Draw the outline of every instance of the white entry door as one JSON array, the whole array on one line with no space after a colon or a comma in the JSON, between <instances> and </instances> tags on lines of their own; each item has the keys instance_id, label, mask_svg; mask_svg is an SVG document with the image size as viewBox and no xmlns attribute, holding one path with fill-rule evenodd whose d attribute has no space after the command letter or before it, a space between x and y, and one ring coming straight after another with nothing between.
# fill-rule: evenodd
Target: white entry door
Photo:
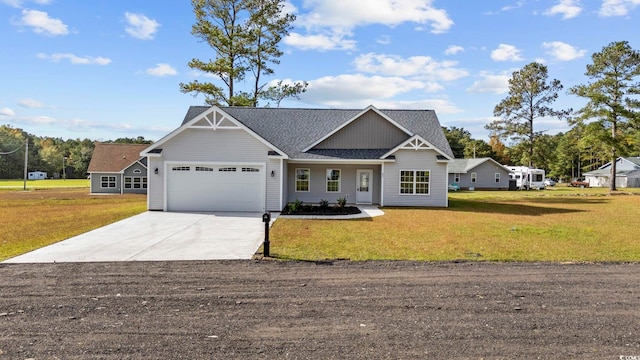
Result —
<instances>
[{"instance_id":1,"label":"white entry door","mask_svg":"<svg viewBox=\"0 0 640 360\"><path fill-rule=\"evenodd\" d=\"M372 185L373 171L370 169L363 169L365 170L357 169L356 190L356 204L372 204Z\"/></svg>"}]
</instances>

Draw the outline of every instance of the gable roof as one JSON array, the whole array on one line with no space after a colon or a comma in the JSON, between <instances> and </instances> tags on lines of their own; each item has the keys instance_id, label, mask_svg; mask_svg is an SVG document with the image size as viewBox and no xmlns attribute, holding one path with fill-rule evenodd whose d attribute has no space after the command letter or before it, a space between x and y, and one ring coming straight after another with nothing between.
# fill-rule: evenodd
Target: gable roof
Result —
<instances>
[{"instance_id":1,"label":"gable roof","mask_svg":"<svg viewBox=\"0 0 640 360\"><path fill-rule=\"evenodd\" d=\"M466 173L471 170L475 168L488 161L491 162L505 170L506 173L511 171L504 166L493 159L488 157L486 158L462 159L455 159L449 163L448 172L451 173Z\"/></svg>"},{"instance_id":2,"label":"gable roof","mask_svg":"<svg viewBox=\"0 0 640 360\"><path fill-rule=\"evenodd\" d=\"M434 110L380 110L370 106L364 110L360 109L306 109L284 108L219 107L219 109L232 117L275 147L285 152L288 157L294 159L378 159L392 149L333 149L329 150L309 149L316 144L355 120L366 111L373 110L388 119L392 119L392 124L403 130L423 139L449 157L453 159L453 153L448 142L445 137ZM210 108L209 106L191 106L187 112L183 121L183 125Z\"/></svg>"},{"instance_id":3,"label":"gable roof","mask_svg":"<svg viewBox=\"0 0 640 360\"><path fill-rule=\"evenodd\" d=\"M105 143L95 143L95 147L88 168L87 172L120 172L132 165L134 163L141 159L140 152L150 146L147 144L127 144Z\"/></svg>"}]
</instances>

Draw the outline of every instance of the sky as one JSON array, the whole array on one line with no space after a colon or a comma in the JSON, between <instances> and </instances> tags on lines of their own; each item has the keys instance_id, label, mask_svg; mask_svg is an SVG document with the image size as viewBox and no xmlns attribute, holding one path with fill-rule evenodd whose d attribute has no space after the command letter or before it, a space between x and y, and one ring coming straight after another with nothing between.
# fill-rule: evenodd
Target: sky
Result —
<instances>
[{"instance_id":1,"label":"sky","mask_svg":"<svg viewBox=\"0 0 640 360\"><path fill-rule=\"evenodd\" d=\"M289 0L283 8L297 17L292 29L279 45L284 54L268 82L308 81L308 90L300 98L283 101L280 107L363 109L370 105L383 109L434 109L443 126L465 128L474 138L489 141L484 126L494 120L493 109L508 93L508 81L512 73L535 61L547 65L550 79L559 79L564 87L553 107L580 109L586 101L567 93L568 88L590 81L584 74L593 54L614 41L628 41L632 48L640 50L640 0L455 0ZM0 123L24 130L34 135L102 141L141 136L156 141L180 125L190 105L204 105L204 95L181 94L178 84L197 80L220 84L218 80L189 68L187 64L193 58L207 61L215 56L213 50L190 33L195 19L190 1L106 0L0 0ZM539 119L534 130L554 134L570 129L566 122L555 119Z\"/></svg>"}]
</instances>

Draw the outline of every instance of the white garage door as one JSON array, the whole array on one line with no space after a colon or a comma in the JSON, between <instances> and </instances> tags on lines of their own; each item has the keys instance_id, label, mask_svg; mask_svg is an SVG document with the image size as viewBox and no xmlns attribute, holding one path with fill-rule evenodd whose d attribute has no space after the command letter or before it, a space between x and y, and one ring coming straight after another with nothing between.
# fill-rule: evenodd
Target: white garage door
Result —
<instances>
[{"instance_id":1,"label":"white garage door","mask_svg":"<svg viewBox=\"0 0 640 360\"><path fill-rule=\"evenodd\" d=\"M265 199L264 188L265 178L263 166L232 165L214 166L186 164L168 165L167 192L167 207L169 211L200 211L204 212L219 211L243 211L260 212L264 210Z\"/></svg>"}]
</instances>

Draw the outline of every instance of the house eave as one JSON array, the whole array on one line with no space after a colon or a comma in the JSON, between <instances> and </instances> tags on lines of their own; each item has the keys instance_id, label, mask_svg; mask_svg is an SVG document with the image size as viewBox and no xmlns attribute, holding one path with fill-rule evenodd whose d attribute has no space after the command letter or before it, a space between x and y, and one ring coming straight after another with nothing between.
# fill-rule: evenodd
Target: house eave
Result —
<instances>
[{"instance_id":1,"label":"house eave","mask_svg":"<svg viewBox=\"0 0 640 360\"><path fill-rule=\"evenodd\" d=\"M393 159L289 159L289 163L295 164L308 163L331 163L354 164L374 164L393 163L397 160Z\"/></svg>"}]
</instances>

